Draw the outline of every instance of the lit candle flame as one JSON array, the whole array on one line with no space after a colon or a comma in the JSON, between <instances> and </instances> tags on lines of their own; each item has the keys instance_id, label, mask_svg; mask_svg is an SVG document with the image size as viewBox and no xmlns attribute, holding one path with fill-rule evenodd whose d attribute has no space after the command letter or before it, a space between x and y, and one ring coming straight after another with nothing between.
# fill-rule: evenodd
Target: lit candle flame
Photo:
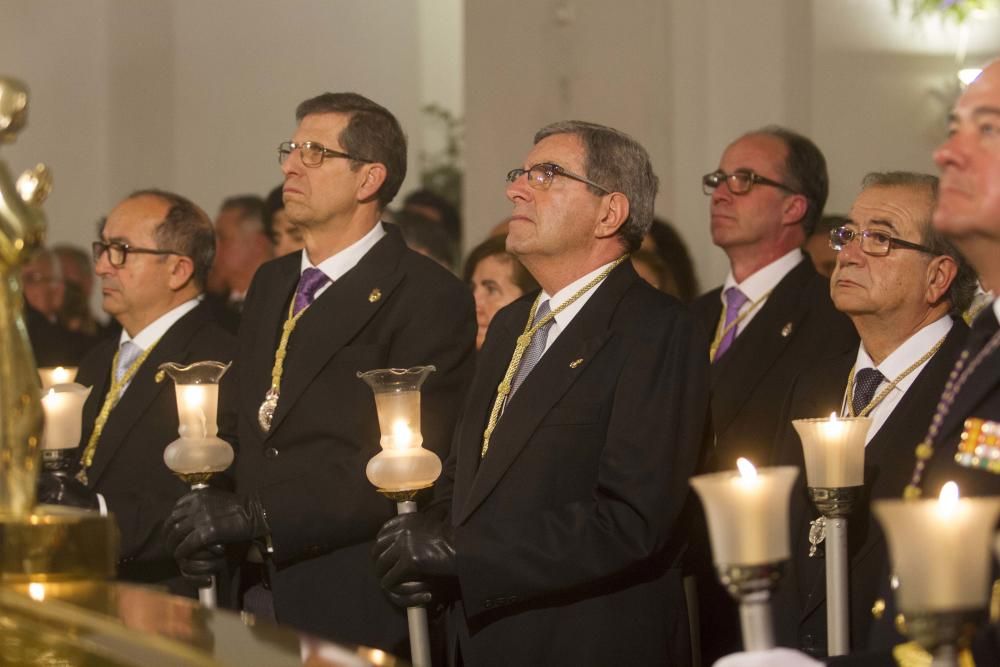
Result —
<instances>
[{"instance_id":1,"label":"lit candle flame","mask_svg":"<svg viewBox=\"0 0 1000 667\"><path fill-rule=\"evenodd\" d=\"M401 449L410 447L413 439L413 433L407 422L401 420L394 422L392 429L395 448Z\"/></svg>"},{"instance_id":2,"label":"lit candle flame","mask_svg":"<svg viewBox=\"0 0 1000 667\"><path fill-rule=\"evenodd\" d=\"M63 366L58 366L53 370L52 375L53 383L58 384L65 383L69 381L69 373Z\"/></svg>"},{"instance_id":3,"label":"lit candle flame","mask_svg":"<svg viewBox=\"0 0 1000 667\"><path fill-rule=\"evenodd\" d=\"M831 423L832 422L838 422L836 412L832 412L829 419Z\"/></svg>"},{"instance_id":4,"label":"lit candle flame","mask_svg":"<svg viewBox=\"0 0 1000 667\"><path fill-rule=\"evenodd\" d=\"M48 392L47 392L46 396L54 396L56 392L55 393L54 388L49 388Z\"/></svg>"},{"instance_id":5,"label":"lit candle flame","mask_svg":"<svg viewBox=\"0 0 1000 667\"><path fill-rule=\"evenodd\" d=\"M939 495L939 502L942 507L952 508L957 504L959 497L959 489L957 484L954 481L950 481L944 484Z\"/></svg>"},{"instance_id":6,"label":"lit candle flame","mask_svg":"<svg viewBox=\"0 0 1000 667\"><path fill-rule=\"evenodd\" d=\"M741 478L748 479L755 479L757 476L757 471L753 464L747 459L743 457L737 458L737 467L740 473Z\"/></svg>"}]
</instances>

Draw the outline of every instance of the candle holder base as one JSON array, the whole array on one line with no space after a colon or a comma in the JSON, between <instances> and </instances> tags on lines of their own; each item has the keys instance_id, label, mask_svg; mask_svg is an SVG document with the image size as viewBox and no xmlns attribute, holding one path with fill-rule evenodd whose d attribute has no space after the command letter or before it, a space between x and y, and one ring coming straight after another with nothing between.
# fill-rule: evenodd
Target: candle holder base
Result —
<instances>
[{"instance_id":1,"label":"candle holder base","mask_svg":"<svg viewBox=\"0 0 1000 667\"><path fill-rule=\"evenodd\" d=\"M393 501L398 503L403 502L413 501L419 493L422 490L430 488L434 484L429 484L413 489L400 490L376 489L379 493Z\"/></svg>"},{"instance_id":2,"label":"candle holder base","mask_svg":"<svg viewBox=\"0 0 1000 667\"><path fill-rule=\"evenodd\" d=\"M77 447L72 448L50 449L41 449L41 460L42 470L46 472L54 475L66 477L71 475L76 461Z\"/></svg>"},{"instance_id":3,"label":"candle holder base","mask_svg":"<svg viewBox=\"0 0 1000 667\"><path fill-rule=\"evenodd\" d=\"M808 487L808 493L810 498L822 515L828 518L846 518L853 512L863 496L864 486L853 486L851 487L836 487L832 488L814 487Z\"/></svg>"},{"instance_id":4,"label":"candle holder base","mask_svg":"<svg viewBox=\"0 0 1000 667\"><path fill-rule=\"evenodd\" d=\"M948 646L962 648L966 648L975 633L976 627L985 622L987 615L984 609L944 612L903 612L903 632L930 653L936 653L940 648Z\"/></svg>"},{"instance_id":5,"label":"candle holder base","mask_svg":"<svg viewBox=\"0 0 1000 667\"><path fill-rule=\"evenodd\" d=\"M734 565L717 565L717 571L720 581L732 597L740 601L747 596L755 593L772 591L776 586L784 571L784 562L779 562L752 566Z\"/></svg>"}]
</instances>

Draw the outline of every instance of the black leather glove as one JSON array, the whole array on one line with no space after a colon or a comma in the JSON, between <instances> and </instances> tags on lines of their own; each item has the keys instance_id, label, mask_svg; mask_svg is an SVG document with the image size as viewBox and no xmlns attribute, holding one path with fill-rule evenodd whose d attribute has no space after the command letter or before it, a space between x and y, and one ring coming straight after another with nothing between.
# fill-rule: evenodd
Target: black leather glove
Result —
<instances>
[{"instance_id":1,"label":"black leather glove","mask_svg":"<svg viewBox=\"0 0 1000 667\"><path fill-rule=\"evenodd\" d=\"M37 499L39 503L54 504L94 510L100 509L97 497L97 493L71 476L58 475L48 472L43 472L39 475L37 487Z\"/></svg>"},{"instance_id":2,"label":"black leather glove","mask_svg":"<svg viewBox=\"0 0 1000 667\"><path fill-rule=\"evenodd\" d=\"M457 571L453 529L450 524L418 513L395 516L384 524L377 537L373 554L376 572L382 585L394 603L404 606L425 605L451 596Z\"/></svg>"},{"instance_id":3,"label":"black leather glove","mask_svg":"<svg viewBox=\"0 0 1000 667\"><path fill-rule=\"evenodd\" d=\"M217 544L197 552L186 558L177 560L179 568L184 576L194 582L200 587L206 587L211 585L211 576L224 576L228 571L226 553L226 549L223 545Z\"/></svg>"},{"instance_id":4,"label":"black leather glove","mask_svg":"<svg viewBox=\"0 0 1000 667\"><path fill-rule=\"evenodd\" d=\"M262 506L256 498L245 498L232 493L211 488L192 491L178 500L165 524L167 545L179 562L188 559L198 552L214 545L239 544L252 542L269 534Z\"/></svg>"}]
</instances>

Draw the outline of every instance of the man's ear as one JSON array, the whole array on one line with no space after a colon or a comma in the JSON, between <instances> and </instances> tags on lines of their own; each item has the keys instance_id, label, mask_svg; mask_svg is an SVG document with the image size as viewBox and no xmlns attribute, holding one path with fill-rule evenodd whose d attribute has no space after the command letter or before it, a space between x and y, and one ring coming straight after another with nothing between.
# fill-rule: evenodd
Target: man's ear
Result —
<instances>
[{"instance_id":1,"label":"man's ear","mask_svg":"<svg viewBox=\"0 0 1000 667\"><path fill-rule=\"evenodd\" d=\"M801 224L808 211L808 201L804 195L791 195L785 199L783 206L783 211L782 223L785 225L794 225Z\"/></svg>"},{"instance_id":2,"label":"man's ear","mask_svg":"<svg viewBox=\"0 0 1000 667\"><path fill-rule=\"evenodd\" d=\"M180 255L169 255L166 260L171 263L168 281L168 285L172 290L177 291L181 290L192 281L194 272L193 260L189 257Z\"/></svg>"},{"instance_id":3,"label":"man's ear","mask_svg":"<svg viewBox=\"0 0 1000 667\"><path fill-rule=\"evenodd\" d=\"M626 196L618 191L604 197L604 201L601 206L599 219L595 228L595 238L608 238L617 234L620 228L628 219L630 211L630 205Z\"/></svg>"},{"instance_id":4,"label":"man's ear","mask_svg":"<svg viewBox=\"0 0 1000 667\"><path fill-rule=\"evenodd\" d=\"M942 255L933 258L928 265L926 279L926 299L928 304L935 305L947 297L948 290L957 276L958 268L957 264L951 256Z\"/></svg>"},{"instance_id":5,"label":"man's ear","mask_svg":"<svg viewBox=\"0 0 1000 667\"><path fill-rule=\"evenodd\" d=\"M382 163L373 163L362 166L362 168L365 174L358 188L357 197L359 201L367 201L375 198L380 188L384 183L387 177L387 169Z\"/></svg>"}]
</instances>

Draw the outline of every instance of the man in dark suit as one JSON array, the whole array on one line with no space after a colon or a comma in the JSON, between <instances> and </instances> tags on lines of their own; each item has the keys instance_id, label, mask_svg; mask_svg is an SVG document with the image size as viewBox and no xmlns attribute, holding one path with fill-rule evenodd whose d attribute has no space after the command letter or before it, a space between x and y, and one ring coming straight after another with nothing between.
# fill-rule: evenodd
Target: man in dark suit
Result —
<instances>
[{"instance_id":1,"label":"man in dark suit","mask_svg":"<svg viewBox=\"0 0 1000 667\"><path fill-rule=\"evenodd\" d=\"M985 439L978 438L985 428L1000 428L1000 302L995 301L974 321L966 343L949 377L931 419L931 424L916 453L901 462L911 474L900 495L935 497L945 480L957 480L963 495L1000 495L1000 473L989 465L993 451ZM1000 285L1000 190L1000 60L992 62L963 93L952 111L948 138L933 155L941 173L940 189L933 219L934 228L945 235L967 259L987 287ZM856 667L907 664L930 664L930 658L911 643L893 646L898 637L893 631L896 615L888 585L883 585L885 608L870 633L869 646L882 648L831 660L830 664ZM717 667L748 667L762 663L779 667L801 667L818 664L800 653L782 654L732 655ZM995 622L981 628L971 646L975 665L1000 665L1000 630ZM977 457L975 448L985 446Z\"/></svg>"},{"instance_id":2,"label":"man in dark suit","mask_svg":"<svg viewBox=\"0 0 1000 667\"><path fill-rule=\"evenodd\" d=\"M220 563L194 557L209 544L223 543L240 550L244 608L321 636L398 652L406 652L406 615L387 600L371 570L372 540L381 524L396 512L391 501L381 496L365 477L365 465L379 450L379 430L373 395L356 373L378 368L434 365L437 369L423 385L422 427L425 445L445 457L463 392L471 376L476 326L471 296L459 280L435 263L407 249L396 227L379 222L381 213L396 194L406 172L406 142L398 122L387 109L353 93L325 94L302 103L297 109L298 127L292 140L278 147L284 178L285 213L302 231L306 249L264 264L256 274L245 302L239 348L239 451L236 462L236 492L195 493L179 501L173 515L170 539L186 572L203 573L218 570Z\"/></svg>"},{"instance_id":3,"label":"man in dark suit","mask_svg":"<svg viewBox=\"0 0 1000 667\"><path fill-rule=\"evenodd\" d=\"M470 665L532 665L689 664L688 628L680 572L676 561L685 536L676 529L707 423L707 343L696 322L675 299L655 290L637 276L625 254L637 248L650 224L657 182L645 150L628 136L608 127L573 121L542 128L523 166L508 173L507 195L514 205L506 244L543 287L499 312L491 324L443 478L437 487L439 511L393 518L380 532L375 555L384 586L401 602L451 601L449 645L452 657Z\"/></svg>"},{"instance_id":4,"label":"man in dark suit","mask_svg":"<svg viewBox=\"0 0 1000 667\"><path fill-rule=\"evenodd\" d=\"M101 229L101 240L94 244L95 267L102 283L103 308L123 326L121 336L104 342L82 361L76 381L93 388L84 406L78 478L43 474L40 484L40 500L99 509L114 515L122 537L118 576L123 580L166 585L173 593L195 595L195 585L184 580L163 540L162 523L176 501L190 489L163 464L164 448L178 437L178 414L173 383L154 380L159 365L166 362L190 363L204 360L231 361L236 340L214 323L200 298L214 252L214 239L210 219L190 201L173 193L152 190L133 193L112 210ZM231 430L226 409L219 409L222 431Z\"/></svg>"},{"instance_id":5,"label":"man in dark suit","mask_svg":"<svg viewBox=\"0 0 1000 667\"><path fill-rule=\"evenodd\" d=\"M825 158L812 140L784 128L769 126L740 137L725 149L717 170L703 177L703 191L710 196L712 241L726 252L731 267L723 285L697 299L691 307L712 338L711 348L711 405L715 442L701 467L710 470L735 469L739 456L760 464L772 458L783 399L794 378L818 361L856 349L857 335L848 318L832 307L828 280L819 275L801 247L821 218L829 190ZM703 657L709 662L740 647L736 604L718 582L711 560L708 537L700 502L694 499L690 510L692 545L688 557L690 571L697 579Z\"/></svg>"},{"instance_id":6,"label":"man in dark suit","mask_svg":"<svg viewBox=\"0 0 1000 667\"><path fill-rule=\"evenodd\" d=\"M832 244L838 252L830 287L835 306L850 317L862 339L859 349L811 368L794 382L781 422L786 426L777 456L780 463L796 465L803 469L792 497L792 560L783 577L775 604L779 641L821 658L827 655L825 567L822 545L812 550L809 532L820 515L807 496L802 445L790 422L794 419L824 417L830 414L871 417L865 452L865 495L849 519L851 647L866 648L872 619L871 611L889 562L882 530L869 509L871 500L899 497L913 470L905 462L925 433L948 376L964 344L968 330L960 316L970 301L975 288L975 275L955 248L930 226L939 184L934 176L900 172L868 174L844 225L832 231Z\"/></svg>"},{"instance_id":7,"label":"man in dark suit","mask_svg":"<svg viewBox=\"0 0 1000 667\"><path fill-rule=\"evenodd\" d=\"M809 139L781 127L767 127L741 137L727 147L716 171L703 177L703 188L711 197L711 229L713 242L727 253L731 270L722 286L700 297L692 306L707 331L714 334L711 351L712 419L717 442L707 464L711 469L734 469L736 459L742 456L759 463L769 459L772 441L777 433L781 400L793 378L819 359L852 350L858 339L848 319L832 307L827 280L819 276L800 248L821 216L829 190L824 156Z\"/></svg>"}]
</instances>

